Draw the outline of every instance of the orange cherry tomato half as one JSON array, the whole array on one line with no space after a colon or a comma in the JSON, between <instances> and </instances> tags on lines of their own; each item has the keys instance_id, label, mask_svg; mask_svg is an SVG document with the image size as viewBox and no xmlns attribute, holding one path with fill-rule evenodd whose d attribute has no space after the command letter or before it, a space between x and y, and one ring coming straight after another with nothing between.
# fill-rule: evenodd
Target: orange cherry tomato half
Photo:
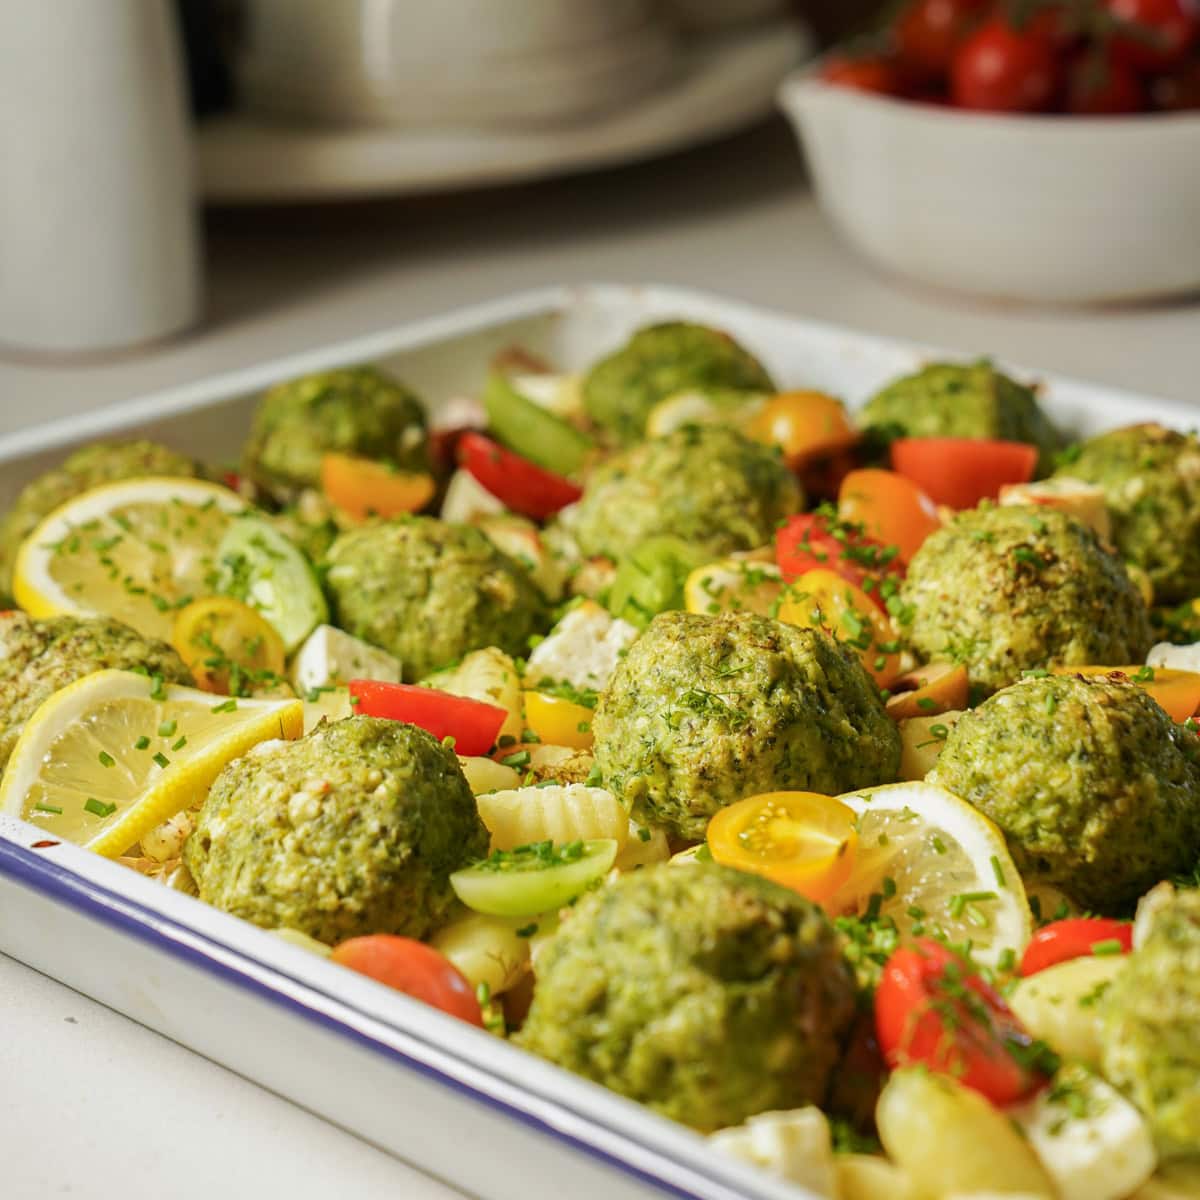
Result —
<instances>
[{"instance_id":1,"label":"orange cherry tomato half","mask_svg":"<svg viewBox=\"0 0 1200 1200\"><path fill-rule=\"evenodd\" d=\"M864 667L881 688L890 687L900 674L899 646L895 630L890 620L875 604L867 594L831 570L822 568L810 571L800 577L784 592L777 614L779 621L802 627L822 629L856 651Z\"/></svg>"},{"instance_id":2,"label":"orange cherry tomato half","mask_svg":"<svg viewBox=\"0 0 1200 1200\"><path fill-rule=\"evenodd\" d=\"M423 473L402 471L388 464L365 458L331 452L322 455L320 473L321 488L327 498L353 520L362 521L372 517L388 517L419 511L427 505L435 493L435 484L431 476Z\"/></svg>"},{"instance_id":3,"label":"orange cherry tomato half","mask_svg":"<svg viewBox=\"0 0 1200 1200\"><path fill-rule=\"evenodd\" d=\"M897 721L937 715L966 708L969 695L969 677L966 667L960 664L940 663L926 666L902 676L890 685L891 694L886 703L887 714Z\"/></svg>"},{"instance_id":4,"label":"orange cherry tomato half","mask_svg":"<svg viewBox=\"0 0 1200 1200\"><path fill-rule=\"evenodd\" d=\"M848 448L860 439L840 401L824 393L813 391L796 391L779 394L770 398L748 423L746 431L751 438L769 445L779 446L790 466L797 468L812 458Z\"/></svg>"},{"instance_id":5,"label":"orange cherry tomato half","mask_svg":"<svg viewBox=\"0 0 1200 1200\"><path fill-rule=\"evenodd\" d=\"M415 940L399 936L378 934L348 939L334 948L330 960L483 1029L481 1007L469 982L456 966L433 948Z\"/></svg>"},{"instance_id":6,"label":"orange cherry tomato half","mask_svg":"<svg viewBox=\"0 0 1200 1200\"><path fill-rule=\"evenodd\" d=\"M777 792L748 797L718 811L708 823L706 838L712 858L720 864L766 877L819 903L833 896L852 871L857 844L856 815L850 807L829 796L804 792Z\"/></svg>"},{"instance_id":7,"label":"orange cherry tomato half","mask_svg":"<svg viewBox=\"0 0 1200 1200\"><path fill-rule=\"evenodd\" d=\"M898 546L900 560L907 564L928 535L942 526L935 504L914 482L892 471L875 468L853 470L842 480L838 495L838 515L842 520L861 524L867 535L884 544Z\"/></svg>"},{"instance_id":8,"label":"orange cherry tomato half","mask_svg":"<svg viewBox=\"0 0 1200 1200\"><path fill-rule=\"evenodd\" d=\"M1045 1082L1045 1077L1027 1065L1027 1051L1033 1041L1000 995L977 974L965 960L935 941L923 939L894 951L884 966L875 997L876 1032L886 1061L892 1069L921 1063L934 1072L949 1074L998 1105L1007 1105L1031 1093Z\"/></svg>"},{"instance_id":9,"label":"orange cherry tomato half","mask_svg":"<svg viewBox=\"0 0 1200 1200\"><path fill-rule=\"evenodd\" d=\"M507 709L427 687L361 679L348 684L354 714L395 720L418 726L439 739L453 738L456 753L463 756L485 755L495 743L508 714Z\"/></svg>"},{"instance_id":10,"label":"orange cherry tomato half","mask_svg":"<svg viewBox=\"0 0 1200 1200\"><path fill-rule=\"evenodd\" d=\"M1176 723L1182 723L1200 711L1200 673L1169 668L1153 668L1142 666L1087 666L1083 667L1054 667L1051 672L1056 675L1093 677L1114 676L1139 685L1161 706Z\"/></svg>"},{"instance_id":11,"label":"orange cherry tomato half","mask_svg":"<svg viewBox=\"0 0 1200 1200\"><path fill-rule=\"evenodd\" d=\"M891 462L894 470L917 485L933 502L957 509L973 509L982 499L996 499L1002 487L1009 484L1030 482L1037 468L1038 454L1036 447L1024 443L986 439L948 438L899 438L891 444Z\"/></svg>"},{"instance_id":12,"label":"orange cherry tomato half","mask_svg":"<svg viewBox=\"0 0 1200 1200\"><path fill-rule=\"evenodd\" d=\"M1045 926L1034 934L1025 951L1020 966L1020 975L1030 976L1059 963L1082 957L1109 954L1117 955L1128 954L1132 949L1132 923L1113 919L1084 917L1057 921Z\"/></svg>"}]
</instances>

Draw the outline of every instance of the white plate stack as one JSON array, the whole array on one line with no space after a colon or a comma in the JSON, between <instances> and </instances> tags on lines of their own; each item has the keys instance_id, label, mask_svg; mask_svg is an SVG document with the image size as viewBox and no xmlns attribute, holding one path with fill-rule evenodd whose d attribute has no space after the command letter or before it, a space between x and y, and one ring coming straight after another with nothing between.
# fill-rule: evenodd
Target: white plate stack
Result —
<instances>
[{"instance_id":1,"label":"white plate stack","mask_svg":"<svg viewBox=\"0 0 1200 1200\"><path fill-rule=\"evenodd\" d=\"M669 11L651 0L249 0L244 51L239 73L243 103L252 111L286 120L346 125L461 126L529 126L563 124L586 119L631 102L670 79L677 66L675 27Z\"/></svg>"}]
</instances>

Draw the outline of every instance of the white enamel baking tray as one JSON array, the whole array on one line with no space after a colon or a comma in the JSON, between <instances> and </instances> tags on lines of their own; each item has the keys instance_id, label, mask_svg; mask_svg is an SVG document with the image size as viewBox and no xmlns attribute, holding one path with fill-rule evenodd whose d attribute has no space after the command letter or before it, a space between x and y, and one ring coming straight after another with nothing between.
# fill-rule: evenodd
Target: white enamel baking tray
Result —
<instances>
[{"instance_id":1,"label":"white enamel baking tray","mask_svg":"<svg viewBox=\"0 0 1200 1200\"><path fill-rule=\"evenodd\" d=\"M601 1200L666 1195L703 1200L795 1200L806 1193L718 1156L691 1132L419 1003L282 942L261 930L69 845L37 845L43 831L0 816L0 949L428 1171L487 1200ZM932 351L772 313L704 294L667 288L596 285L533 292L306 353L0 439L0 505L7 505L22 484L80 442L136 431L213 461L234 459L257 391L274 381L329 366L372 360L392 369L435 407L477 389L488 356L517 342L566 367L580 367L619 344L640 324L680 317L724 327L760 355L782 386L829 389L856 405L888 379L912 369ZM1065 429L1085 433L1144 418L1189 427L1197 411L1191 407L1022 371L1044 380L1046 407Z\"/></svg>"}]
</instances>

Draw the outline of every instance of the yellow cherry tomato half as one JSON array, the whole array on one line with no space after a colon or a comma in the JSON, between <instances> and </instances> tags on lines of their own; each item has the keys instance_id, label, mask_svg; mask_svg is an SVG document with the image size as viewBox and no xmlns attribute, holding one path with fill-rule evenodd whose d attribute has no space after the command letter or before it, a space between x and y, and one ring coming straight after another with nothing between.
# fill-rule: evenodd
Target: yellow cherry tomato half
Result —
<instances>
[{"instance_id":1,"label":"yellow cherry tomato half","mask_svg":"<svg viewBox=\"0 0 1200 1200\"><path fill-rule=\"evenodd\" d=\"M594 740L591 725L594 714L592 709L563 698L534 690L528 690L524 692L525 725L534 732L543 744L582 749L590 749Z\"/></svg>"},{"instance_id":2,"label":"yellow cherry tomato half","mask_svg":"<svg viewBox=\"0 0 1200 1200\"><path fill-rule=\"evenodd\" d=\"M329 451L322 456L320 472L321 488L328 500L353 520L362 521L372 517L388 517L419 511L429 503L435 492L435 483L430 475L418 472L406 472L379 461Z\"/></svg>"},{"instance_id":3,"label":"yellow cherry tomato half","mask_svg":"<svg viewBox=\"0 0 1200 1200\"><path fill-rule=\"evenodd\" d=\"M271 687L279 683L285 667L285 649L279 634L256 610L231 597L215 596L194 601L179 611L172 630L172 644L192 673L199 688L220 695L247 694L259 686Z\"/></svg>"},{"instance_id":4,"label":"yellow cherry tomato half","mask_svg":"<svg viewBox=\"0 0 1200 1200\"><path fill-rule=\"evenodd\" d=\"M966 707L969 694L969 678L966 666L950 663L931 663L899 677L889 688L893 693L886 702L887 713L896 721L960 710Z\"/></svg>"},{"instance_id":5,"label":"yellow cherry tomato half","mask_svg":"<svg viewBox=\"0 0 1200 1200\"><path fill-rule=\"evenodd\" d=\"M751 796L718 811L708 823L706 839L712 858L722 865L763 876L821 903L832 897L847 879L853 868L858 841L855 812L839 800L820 794L804 792L778 792Z\"/></svg>"},{"instance_id":6,"label":"yellow cherry tomato half","mask_svg":"<svg viewBox=\"0 0 1200 1200\"><path fill-rule=\"evenodd\" d=\"M890 620L863 591L831 570L819 568L803 573L784 593L776 615L781 622L802 627L820 628L855 650L865 668L880 688L888 688L900 676L900 658L896 632Z\"/></svg>"},{"instance_id":7,"label":"yellow cherry tomato half","mask_svg":"<svg viewBox=\"0 0 1200 1200\"><path fill-rule=\"evenodd\" d=\"M875 468L865 468L849 472L842 481L838 495L838 515L843 520L863 525L868 535L887 545L897 545L901 561L908 562L926 538L941 526L936 505L916 484L893 471Z\"/></svg>"},{"instance_id":8,"label":"yellow cherry tomato half","mask_svg":"<svg viewBox=\"0 0 1200 1200\"><path fill-rule=\"evenodd\" d=\"M1089 677L1119 675L1140 686L1151 695L1176 723L1181 723L1200 712L1200 673L1162 667L1130 666L1111 667L1105 666L1064 667L1051 668L1054 675L1078 675Z\"/></svg>"},{"instance_id":9,"label":"yellow cherry tomato half","mask_svg":"<svg viewBox=\"0 0 1200 1200\"><path fill-rule=\"evenodd\" d=\"M794 467L813 457L834 452L855 444L859 436L840 401L824 393L813 391L797 391L779 394L767 400L749 421L746 430L749 437L766 444L779 446L789 464Z\"/></svg>"}]
</instances>

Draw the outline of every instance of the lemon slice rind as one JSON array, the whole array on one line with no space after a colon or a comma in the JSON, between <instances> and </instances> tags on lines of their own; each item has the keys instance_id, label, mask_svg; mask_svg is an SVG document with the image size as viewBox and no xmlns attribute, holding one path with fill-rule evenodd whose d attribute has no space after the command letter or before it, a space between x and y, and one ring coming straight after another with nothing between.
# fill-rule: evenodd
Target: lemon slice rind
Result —
<instances>
[{"instance_id":1,"label":"lemon slice rind","mask_svg":"<svg viewBox=\"0 0 1200 1200\"><path fill-rule=\"evenodd\" d=\"M879 895L879 911L894 918L902 936L937 935L956 947L969 943L971 956L984 967L1003 967L1009 951L1018 958L1032 934L1032 920L1023 884L1007 848L1003 833L989 818L944 788L929 783L913 782L881 786L838 797L859 815L859 851L854 872L830 906L837 911L864 911L872 895Z\"/></svg>"},{"instance_id":2,"label":"lemon slice rind","mask_svg":"<svg viewBox=\"0 0 1200 1200\"><path fill-rule=\"evenodd\" d=\"M295 739L303 730L304 706L300 700L227 699L181 685L156 688L148 677L129 671L104 670L85 676L52 695L35 713L22 732L0 782L0 812L34 822L39 827L109 858L123 853L164 820L200 802L224 765L270 738ZM82 791L72 786L69 800L56 794L43 778L64 755L93 743L97 714L138 715L137 723L153 740L145 749L109 740L105 754L112 762L74 759L72 764L99 781L100 807L116 804L115 811L93 821L85 836L73 835L80 822L77 808ZM135 754L138 772L150 773L143 786L129 784L127 800L121 795L122 780L135 774L128 766ZM62 811L33 810L31 792ZM158 737L164 718L176 721L168 735ZM168 765L159 767L152 755L161 753Z\"/></svg>"}]
</instances>

